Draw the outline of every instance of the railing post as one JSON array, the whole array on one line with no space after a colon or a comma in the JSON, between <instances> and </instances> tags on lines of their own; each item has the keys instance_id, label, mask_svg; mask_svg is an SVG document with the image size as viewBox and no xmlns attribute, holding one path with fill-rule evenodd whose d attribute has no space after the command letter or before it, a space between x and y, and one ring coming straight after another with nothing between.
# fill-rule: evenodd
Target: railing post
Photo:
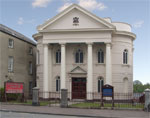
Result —
<instances>
[{"instance_id":1,"label":"railing post","mask_svg":"<svg viewBox=\"0 0 150 118\"><path fill-rule=\"evenodd\" d=\"M33 91L32 100L32 105L35 106L39 106L40 105L39 102L39 88L35 87L31 90Z\"/></svg>"},{"instance_id":2,"label":"railing post","mask_svg":"<svg viewBox=\"0 0 150 118\"><path fill-rule=\"evenodd\" d=\"M68 93L67 89L61 89L61 107L62 107L66 108L68 105Z\"/></svg>"},{"instance_id":3,"label":"railing post","mask_svg":"<svg viewBox=\"0 0 150 118\"><path fill-rule=\"evenodd\" d=\"M145 106L144 107L145 111L150 112L150 89L147 89L143 92L145 92Z\"/></svg>"}]
</instances>

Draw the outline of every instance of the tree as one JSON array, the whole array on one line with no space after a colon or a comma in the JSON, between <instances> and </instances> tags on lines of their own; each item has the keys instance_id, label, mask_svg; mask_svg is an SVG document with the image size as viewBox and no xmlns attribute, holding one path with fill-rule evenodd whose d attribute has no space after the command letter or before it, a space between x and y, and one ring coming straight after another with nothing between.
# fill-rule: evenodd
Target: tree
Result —
<instances>
[{"instance_id":1,"label":"tree","mask_svg":"<svg viewBox=\"0 0 150 118\"><path fill-rule=\"evenodd\" d=\"M144 92L145 89L149 88L150 90L150 83L144 84L143 86L142 82L138 81L140 80L135 80L133 83L133 92L136 93L140 93Z\"/></svg>"}]
</instances>

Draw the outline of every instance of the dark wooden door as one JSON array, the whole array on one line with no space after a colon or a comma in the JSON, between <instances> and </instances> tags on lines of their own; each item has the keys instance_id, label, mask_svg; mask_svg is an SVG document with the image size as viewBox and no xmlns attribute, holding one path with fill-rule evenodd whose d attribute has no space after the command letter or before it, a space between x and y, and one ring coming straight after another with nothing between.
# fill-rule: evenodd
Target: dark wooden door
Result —
<instances>
[{"instance_id":1,"label":"dark wooden door","mask_svg":"<svg viewBox=\"0 0 150 118\"><path fill-rule=\"evenodd\" d=\"M72 78L72 99L86 99L86 78Z\"/></svg>"}]
</instances>

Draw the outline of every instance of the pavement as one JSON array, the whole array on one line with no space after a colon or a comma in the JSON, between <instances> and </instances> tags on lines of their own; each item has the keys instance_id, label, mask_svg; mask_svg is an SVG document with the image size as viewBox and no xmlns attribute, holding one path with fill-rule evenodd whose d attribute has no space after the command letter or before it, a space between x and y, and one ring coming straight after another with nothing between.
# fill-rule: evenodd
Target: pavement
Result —
<instances>
[{"instance_id":1,"label":"pavement","mask_svg":"<svg viewBox=\"0 0 150 118\"><path fill-rule=\"evenodd\" d=\"M86 117L90 117L90 118L94 117L101 118L150 118L150 112L146 112L141 110L112 110L92 109L88 109L70 108L64 108L56 107L42 106L38 106L20 105L16 105L4 104L0 104L0 111L7 112L12 112L23 113L40 114L53 115L70 116Z\"/></svg>"}]
</instances>

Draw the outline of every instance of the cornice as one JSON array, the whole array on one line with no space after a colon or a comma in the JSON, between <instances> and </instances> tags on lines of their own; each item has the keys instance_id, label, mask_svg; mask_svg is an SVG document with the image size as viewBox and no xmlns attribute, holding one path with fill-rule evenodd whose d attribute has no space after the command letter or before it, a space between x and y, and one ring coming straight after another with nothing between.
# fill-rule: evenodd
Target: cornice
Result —
<instances>
[{"instance_id":1,"label":"cornice","mask_svg":"<svg viewBox=\"0 0 150 118\"><path fill-rule=\"evenodd\" d=\"M134 33L125 31L115 31L114 30L113 35L123 35L128 36L133 38L134 41L136 39L136 35Z\"/></svg>"},{"instance_id":2,"label":"cornice","mask_svg":"<svg viewBox=\"0 0 150 118\"><path fill-rule=\"evenodd\" d=\"M75 32L80 31L84 32L89 31L113 31L116 29L112 28L107 29L97 28L89 28L83 29L84 28L80 29L53 29L38 31L42 33L55 32L73 32L77 31Z\"/></svg>"},{"instance_id":3,"label":"cornice","mask_svg":"<svg viewBox=\"0 0 150 118\"><path fill-rule=\"evenodd\" d=\"M41 33L37 33L33 35L32 36L36 41L38 37L39 38L43 36Z\"/></svg>"}]
</instances>

